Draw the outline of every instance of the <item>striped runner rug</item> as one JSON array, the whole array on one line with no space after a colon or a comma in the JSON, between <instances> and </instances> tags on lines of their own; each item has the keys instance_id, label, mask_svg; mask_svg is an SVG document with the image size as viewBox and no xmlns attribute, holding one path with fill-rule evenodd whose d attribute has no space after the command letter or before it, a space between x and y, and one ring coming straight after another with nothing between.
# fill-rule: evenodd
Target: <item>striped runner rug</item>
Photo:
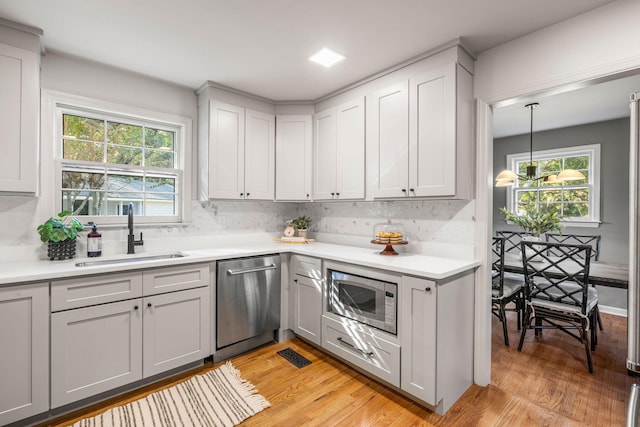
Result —
<instances>
[{"instance_id":1,"label":"striped runner rug","mask_svg":"<svg viewBox=\"0 0 640 427\"><path fill-rule=\"evenodd\" d=\"M263 396L258 394L253 384L242 378L240 373L229 360L223 366L166 389L155 392L145 397L122 406L113 408L97 416L76 422L73 427L173 427L182 426L203 427L234 426L271 405Z\"/></svg>"}]
</instances>

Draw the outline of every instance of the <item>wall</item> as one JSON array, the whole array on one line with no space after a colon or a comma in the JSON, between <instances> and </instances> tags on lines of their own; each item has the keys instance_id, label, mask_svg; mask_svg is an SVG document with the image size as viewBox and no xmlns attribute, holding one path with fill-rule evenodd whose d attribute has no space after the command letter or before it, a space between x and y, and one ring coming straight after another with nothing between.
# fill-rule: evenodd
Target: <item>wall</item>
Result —
<instances>
[{"instance_id":1,"label":"wall","mask_svg":"<svg viewBox=\"0 0 640 427\"><path fill-rule=\"evenodd\" d=\"M611 76L640 69L640 27L636 21L640 13L640 1L619 0L602 7L490 49L479 54L475 66L474 89L477 97L490 104L543 91L566 90L592 79L605 79Z\"/></svg>"}]
</instances>

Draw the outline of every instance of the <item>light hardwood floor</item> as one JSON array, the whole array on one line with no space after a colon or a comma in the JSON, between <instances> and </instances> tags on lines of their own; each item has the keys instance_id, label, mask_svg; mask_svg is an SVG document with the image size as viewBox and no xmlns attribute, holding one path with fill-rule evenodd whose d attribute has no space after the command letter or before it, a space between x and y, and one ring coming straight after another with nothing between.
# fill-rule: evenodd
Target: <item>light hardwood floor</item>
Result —
<instances>
[{"instance_id":1,"label":"light hardwood floor","mask_svg":"<svg viewBox=\"0 0 640 427\"><path fill-rule=\"evenodd\" d=\"M602 314L605 331L600 333L597 350L593 353L595 373L591 376L587 370L584 348L579 342L557 331L545 331L542 338L535 338L533 332L529 332L522 352L516 351L519 334L515 327L515 316L509 319L511 347L504 347L499 321L493 320L492 384L487 387L472 386L443 418L419 406L298 339L279 344L271 344L232 359L234 364L271 403L271 407L245 421L242 426L522 426L542 425L557 426L623 426L625 421L627 400L631 384L640 381L626 374L626 318ZM50 426L67 426L82 418L140 397L159 388L184 380L185 374L155 385L43 425ZM275 353L288 346L312 361L310 365L299 370ZM207 363L194 374L216 366Z\"/></svg>"}]
</instances>

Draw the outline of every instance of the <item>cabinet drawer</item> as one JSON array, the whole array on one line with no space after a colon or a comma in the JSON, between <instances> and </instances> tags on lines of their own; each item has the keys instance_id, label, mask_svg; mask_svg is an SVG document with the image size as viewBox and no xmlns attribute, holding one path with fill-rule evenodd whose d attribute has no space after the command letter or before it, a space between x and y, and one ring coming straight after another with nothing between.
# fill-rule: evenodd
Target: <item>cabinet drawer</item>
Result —
<instances>
[{"instance_id":1,"label":"cabinet drawer","mask_svg":"<svg viewBox=\"0 0 640 427\"><path fill-rule=\"evenodd\" d=\"M322 277L321 264L321 259L313 258L304 256L296 255L292 255L293 265L293 274L299 275L310 278L314 279L318 279Z\"/></svg>"},{"instance_id":2,"label":"cabinet drawer","mask_svg":"<svg viewBox=\"0 0 640 427\"><path fill-rule=\"evenodd\" d=\"M143 290L145 296L206 286L210 284L210 269L209 264L187 264L189 265L175 266L148 270L143 272Z\"/></svg>"},{"instance_id":3,"label":"cabinet drawer","mask_svg":"<svg viewBox=\"0 0 640 427\"><path fill-rule=\"evenodd\" d=\"M390 384L399 387L400 383L400 346L384 339L376 334L368 332L368 328L353 324L347 319L336 320L325 315L322 319L323 329L322 334L323 348L331 352L353 364L367 371Z\"/></svg>"},{"instance_id":4,"label":"cabinet drawer","mask_svg":"<svg viewBox=\"0 0 640 427\"><path fill-rule=\"evenodd\" d=\"M128 273L112 274L97 276L76 278L52 282L51 291L51 310L52 312L94 305L141 297L142 295L142 272L133 273Z\"/></svg>"}]
</instances>

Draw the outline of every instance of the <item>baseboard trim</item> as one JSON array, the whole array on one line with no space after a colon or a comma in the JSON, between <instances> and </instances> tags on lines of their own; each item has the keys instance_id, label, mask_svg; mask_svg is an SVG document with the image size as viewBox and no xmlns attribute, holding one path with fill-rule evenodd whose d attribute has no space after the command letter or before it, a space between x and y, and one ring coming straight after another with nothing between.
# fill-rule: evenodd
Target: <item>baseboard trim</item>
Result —
<instances>
[{"instance_id":1,"label":"baseboard trim","mask_svg":"<svg viewBox=\"0 0 640 427\"><path fill-rule=\"evenodd\" d=\"M627 317L627 309L622 309L622 308L599 305L599 311L603 313L610 314L618 316Z\"/></svg>"}]
</instances>

